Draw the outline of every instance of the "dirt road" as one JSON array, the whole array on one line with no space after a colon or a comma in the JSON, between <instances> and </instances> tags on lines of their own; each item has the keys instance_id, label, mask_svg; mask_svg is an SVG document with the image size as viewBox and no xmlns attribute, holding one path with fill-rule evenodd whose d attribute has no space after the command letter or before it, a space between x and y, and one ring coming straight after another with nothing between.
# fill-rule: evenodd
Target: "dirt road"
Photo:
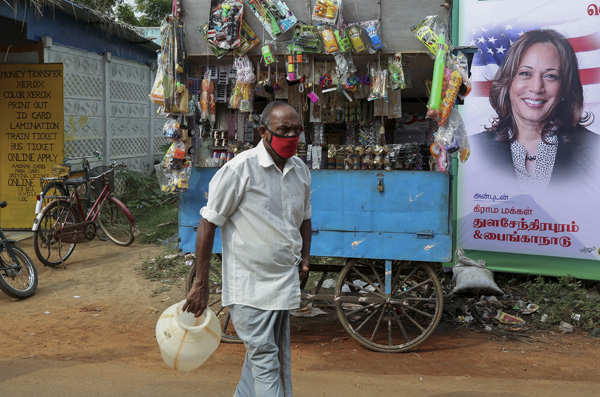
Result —
<instances>
[{"instance_id":1,"label":"dirt road","mask_svg":"<svg viewBox=\"0 0 600 397\"><path fill-rule=\"evenodd\" d=\"M204 366L191 373L178 373L164 366L154 338L154 324L164 308L183 298L182 287L153 296L158 284L145 280L138 271L141 261L160 252L160 248L135 244L131 247L118 247L107 242L95 241L78 247L64 269L39 268L40 279L37 295L21 302L0 294L0 331L3 338L0 348L0 396L15 396L231 396L237 382L243 359L243 346L223 344ZM570 335L545 334L537 337L534 343L504 340L468 331L447 330L442 327L415 352L404 354L384 354L367 351L347 336L333 315L314 319L294 319L292 333L294 390L296 396L419 396L442 397L559 396L600 396L600 341L580 334ZM30 239L20 243L35 259Z\"/></svg>"}]
</instances>

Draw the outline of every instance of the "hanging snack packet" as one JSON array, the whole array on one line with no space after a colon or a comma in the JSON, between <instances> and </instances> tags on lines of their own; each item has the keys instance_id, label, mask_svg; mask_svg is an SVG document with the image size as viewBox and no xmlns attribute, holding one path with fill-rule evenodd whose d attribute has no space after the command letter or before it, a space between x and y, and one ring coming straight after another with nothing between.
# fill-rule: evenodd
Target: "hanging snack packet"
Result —
<instances>
[{"instance_id":1,"label":"hanging snack packet","mask_svg":"<svg viewBox=\"0 0 600 397\"><path fill-rule=\"evenodd\" d=\"M207 33L207 38L209 42L219 48L228 50L239 47L241 43L241 33L243 13L243 3L233 0L226 0L222 2L210 2L214 5L211 10Z\"/></svg>"},{"instance_id":2,"label":"hanging snack packet","mask_svg":"<svg viewBox=\"0 0 600 397\"><path fill-rule=\"evenodd\" d=\"M320 29L320 33L323 41L323 45L325 53L330 54L337 52L339 48L334 35L333 29L329 27L321 26Z\"/></svg>"},{"instance_id":3,"label":"hanging snack packet","mask_svg":"<svg viewBox=\"0 0 600 397\"><path fill-rule=\"evenodd\" d=\"M383 48L383 44L381 39L380 30L380 21L376 20L371 20L369 21L361 22L361 25L364 29L368 38L369 38L368 44L368 48L370 53L374 53Z\"/></svg>"},{"instance_id":4,"label":"hanging snack packet","mask_svg":"<svg viewBox=\"0 0 600 397\"><path fill-rule=\"evenodd\" d=\"M361 54L365 52L367 48L361 36L362 28L356 24L352 24L348 29L347 33L353 48L355 54Z\"/></svg>"},{"instance_id":5,"label":"hanging snack packet","mask_svg":"<svg viewBox=\"0 0 600 397\"><path fill-rule=\"evenodd\" d=\"M336 28L334 31L335 38L342 53L346 53L352 50L352 44L346 33L346 31L342 28Z\"/></svg>"},{"instance_id":6,"label":"hanging snack packet","mask_svg":"<svg viewBox=\"0 0 600 397\"><path fill-rule=\"evenodd\" d=\"M302 52L307 53L322 53L322 42L320 34L318 28L315 26L300 23L295 26L294 30L293 41L294 45L302 49Z\"/></svg>"},{"instance_id":7,"label":"hanging snack packet","mask_svg":"<svg viewBox=\"0 0 600 397\"><path fill-rule=\"evenodd\" d=\"M438 49L438 36L443 34L444 36L446 29L438 21L438 15L424 17L423 21L411 27L410 30L415 34L416 38L424 44L433 56L437 55Z\"/></svg>"},{"instance_id":8,"label":"hanging snack packet","mask_svg":"<svg viewBox=\"0 0 600 397\"><path fill-rule=\"evenodd\" d=\"M339 11L342 6L342 0L316 0L313 7L312 20L319 23L334 25L336 23Z\"/></svg>"},{"instance_id":9,"label":"hanging snack packet","mask_svg":"<svg viewBox=\"0 0 600 397\"><path fill-rule=\"evenodd\" d=\"M388 59L388 67L391 90L406 89L406 82L403 69L402 62L402 53L398 52Z\"/></svg>"}]
</instances>

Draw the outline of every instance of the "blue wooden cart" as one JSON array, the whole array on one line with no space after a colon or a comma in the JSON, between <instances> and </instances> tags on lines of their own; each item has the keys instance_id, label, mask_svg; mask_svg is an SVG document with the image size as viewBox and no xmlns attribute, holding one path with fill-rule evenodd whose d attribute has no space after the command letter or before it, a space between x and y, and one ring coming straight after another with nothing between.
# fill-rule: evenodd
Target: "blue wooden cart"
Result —
<instances>
[{"instance_id":1,"label":"blue wooden cart","mask_svg":"<svg viewBox=\"0 0 600 397\"><path fill-rule=\"evenodd\" d=\"M323 272L311 291L303 290L303 299L311 301L327 301L335 305L339 320L348 333L362 345L374 351L399 352L413 348L425 340L433 332L441 317L443 302L442 288L432 265L452 260L452 235L450 217L450 179L448 173L421 171L390 171L372 170L354 171L332 170L312 170L312 219L313 231L311 257L338 258L338 262L311 264L311 272ZM200 219L199 210L207 201L208 182L217 169L195 168L192 173L189 190L181 195L179 218L180 247L185 251L194 252L196 228ZM216 310L222 319L225 341L236 341L225 307ZM338 273L336 286L324 285L327 275L333 272ZM221 252L221 238L217 232L214 248L215 253Z\"/></svg>"}]
</instances>

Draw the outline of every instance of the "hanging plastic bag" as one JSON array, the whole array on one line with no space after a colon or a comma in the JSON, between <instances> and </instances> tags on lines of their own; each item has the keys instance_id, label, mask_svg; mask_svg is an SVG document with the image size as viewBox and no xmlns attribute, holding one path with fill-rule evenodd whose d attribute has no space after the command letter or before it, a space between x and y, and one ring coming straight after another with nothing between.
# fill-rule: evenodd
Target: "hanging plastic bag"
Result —
<instances>
[{"instance_id":1,"label":"hanging plastic bag","mask_svg":"<svg viewBox=\"0 0 600 397\"><path fill-rule=\"evenodd\" d=\"M157 70L154 81L151 91L150 96L151 101L156 104L160 106L164 105L164 91L163 87L162 82L164 78L164 70L163 55L160 51L157 56Z\"/></svg>"},{"instance_id":2,"label":"hanging plastic bag","mask_svg":"<svg viewBox=\"0 0 600 397\"><path fill-rule=\"evenodd\" d=\"M227 50L238 48L241 43L241 31L243 19L243 3L233 0L227 0L218 3L211 9L211 13L209 19L207 34L207 40L216 47Z\"/></svg>"},{"instance_id":3,"label":"hanging plastic bag","mask_svg":"<svg viewBox=\"0 0 600 397\"><path fill-rule=\"evenodd\" d=\"M402 62L402 53L398 52L388 59L388 68L390 83L391 90L406 89L406 82L403 69Z\"/></svg>"},{"instance_id":4,"label":"hanging plastic bag","mask_svg":"<svg viewBox=\"0 0 600 397\"><path fill-rule=\"evenodd\" d=\"M380 33L380 20L370 20L368 21L361 22L361 26L362 26L369 40L367 42L369 53L375 53L383 48L383 44Z\"/></svg>"},{"instance_id":5,"label":"hanging plastic bag","mask_svg":"<svg viewBox=\"0 0 600 397\"><path fill-rule=\"evenodd\" d=\"M166 138L176 140L180 138L181 138L181 134L180 125L178 121L174 119L167 119L164 125L163 126L163 136Z\"/></svg>"},{"instance_id":6,"label":"hanging plastic bag","mask_svg":"<svg viewBox=\"0 0 600 397\"><path fill-rule=\"evenodd\" d=\"M243 112L252 112L252 96L253 92L252 85L256 79L251 62L250 61L247 56L235 58L234 64L234 68L236 71L236 81L229 103L229 107L232 109L238 109Z\"/></svg>"},{"instance_id":7,"label":"hanging plastic bag","mask_svg":"<svg viewBox=\"0 0 600 397\"><path fill-rule=\"evenodd\" d=\"M382 99L387 100L387 75L388 71L387 69L379 70L372 68L371 71L372 79L371 91L367 101L374 101L372 100Z\"/></svg>"}]
</instances>

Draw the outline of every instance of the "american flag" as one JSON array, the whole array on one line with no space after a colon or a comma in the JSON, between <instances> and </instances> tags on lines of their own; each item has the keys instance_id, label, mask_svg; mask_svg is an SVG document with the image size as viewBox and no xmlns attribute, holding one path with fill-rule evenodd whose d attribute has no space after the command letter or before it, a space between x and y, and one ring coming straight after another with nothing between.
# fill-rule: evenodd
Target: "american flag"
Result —
<instances>
[{"instance_id":1,"label":"american flag","mask_svg":"<svg viewBox=\"0 0 600 397\"><path fill-rule=\"evenodd\" d=\"M597 121L600 114L600 26L585 34L581 34L581 27L571 23L550 26L515 26L508 24L489 26L481 26L471 31L469 45L477 46L478 50L474 56L471 70L472 90L465 103L469 102L475 108L481 109L481 105L487 106L490 86L496 72L502 63L511 45L525 32L535 29L554 29L566 37L576 53L581 81L584 89L585 110L594 112ZM594 131L598 129L598 120L593 127ZM570 31L577 31L579 34L569 34Z\"/></svg>"},{"instance_id":2,"label":"american flag","mask_svg":"<svg viewBox=\"0 0 600 397\"><path fill-rule=\"evenodd\" d=\"M510 25L506 25L499 27L491 28L481 27L473 32L472 38L469 44L479 48L474 56L472 69L473 95L478 96L488 96L491 83L497 70L502 63L509 48L523 33L530 30L537 29L537 27L517 27ZM576 53L578 59L581 81L586 91L591 94L591 90L596 91L600 89L600 32L595 32L587 35L570 37L556 28L556 30L565 35ZM595 87L585 87L590 85L598 85ZM545 29L554 27L540 27ZM597 93L595 97L600 97Z\"/></svg>"}]
</instances>

